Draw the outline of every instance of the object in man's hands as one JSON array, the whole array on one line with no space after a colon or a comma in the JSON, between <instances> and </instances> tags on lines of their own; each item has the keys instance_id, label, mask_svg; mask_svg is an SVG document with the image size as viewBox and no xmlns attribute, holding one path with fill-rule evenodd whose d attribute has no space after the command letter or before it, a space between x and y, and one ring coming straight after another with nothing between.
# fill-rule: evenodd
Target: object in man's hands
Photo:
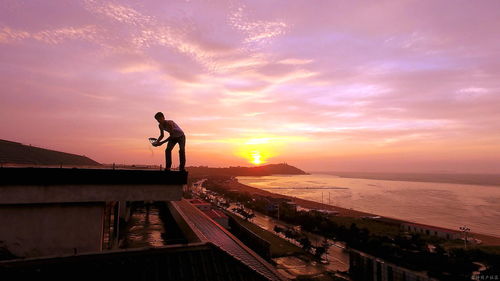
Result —
<instances>
[{"instance_id":1,"label":"object in man's hands","mask_svg":"<svg viewBox=\"0 0 500 281\"><path fill-rule=\"evenodd\" d=\"M152 138L152 137L148 139L153 146L155 143L157 143L157 139L156 138Z\"/></svg>"}]
</instances>

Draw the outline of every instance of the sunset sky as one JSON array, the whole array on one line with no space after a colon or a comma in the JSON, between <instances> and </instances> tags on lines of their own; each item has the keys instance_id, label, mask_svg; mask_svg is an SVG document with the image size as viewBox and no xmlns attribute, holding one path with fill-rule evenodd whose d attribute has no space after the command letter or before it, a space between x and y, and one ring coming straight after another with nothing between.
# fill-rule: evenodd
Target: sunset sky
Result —
<instances>
[{"instance_id":1,"label":"sunset sky","mask_svg":"<svg viewBox=\"0 0 500 281\"><path fill-rule=\"evenodd\" d=\"M88 156L102 163L163 164L163 148L153 148L146 138L160 135L153 115L159 110L182 127L187 136L187 165L208 165L213 166L250 165L251 161L260 159L264 163L287 162L309 171L343 170L348 171L500 172L500 1L421 1L290 1L253 0L249 1L42 1L0 0L0 138ZM174 152L174 165L178 164L177 148Z\"/></svg>"}]
</instances>

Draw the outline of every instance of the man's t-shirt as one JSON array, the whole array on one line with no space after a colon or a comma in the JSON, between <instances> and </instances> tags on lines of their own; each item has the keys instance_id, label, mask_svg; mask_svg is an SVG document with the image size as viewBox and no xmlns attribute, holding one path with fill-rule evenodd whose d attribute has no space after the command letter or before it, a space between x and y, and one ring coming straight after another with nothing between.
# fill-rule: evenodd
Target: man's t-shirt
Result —
<instances>
[{"instance_id":1,"label":"man's t-shirt","mask_svg":"<svg viewBox=\"0 0 500 281\"><path fill-rule=\"evenodd\" d=\"M183 131L174 121L170 120L166 120L166 122L162 124L161 128L169 133L171 137L180 137L184 135L184 133ZM171 122L172 126L172 130L170 131L169 132L169 128L166 124L167 122Z\"/></svg>"}]
</instances>

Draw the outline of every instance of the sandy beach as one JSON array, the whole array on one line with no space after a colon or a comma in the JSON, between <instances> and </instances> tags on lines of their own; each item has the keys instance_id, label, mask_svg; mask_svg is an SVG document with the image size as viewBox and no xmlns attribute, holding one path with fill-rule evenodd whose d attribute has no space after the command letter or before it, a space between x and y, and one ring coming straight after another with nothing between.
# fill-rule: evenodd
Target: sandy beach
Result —
<instances>
[{"instance_id":1,"label":"sandy beach","mask_svg":"<svg viewBox=\"0 0 500 281\"><path fill-rule=\"evenodd\" d=\"M329 210L338 212L340 216L360 218L364 216L377 216L377 214L370 213L358 211L353 209L348 209L336 206L334 206L313 201L301 199L296 197L289 196L273 193L268 191L252 187L241 183L236 179L235 179L221 183L223 186L229 190L238 190L238 191L267 196L275 198L288 198L303 208L316 209ZM477 233L471 233L472 236L482 241L483 245L500 246L500 237L491 236ZM384 219L398 223L408 222L403 220L388 217L384 215Z\"/></svg>"}]
</instances>

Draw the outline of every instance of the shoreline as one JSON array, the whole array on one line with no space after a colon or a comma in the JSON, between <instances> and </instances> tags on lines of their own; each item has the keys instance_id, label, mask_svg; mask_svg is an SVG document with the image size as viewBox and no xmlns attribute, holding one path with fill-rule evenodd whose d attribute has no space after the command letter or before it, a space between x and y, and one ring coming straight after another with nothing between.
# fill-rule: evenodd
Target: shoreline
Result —
<instances>
[{"instance_id":1,"label":"shoreline","mask_svg":"<svg viewBox=\"0 0 500 281\"><path fill-rule=\"evenodd\" d=\"M223 183L224 186L229 189L235 189L239 191L266 196L274 198L287 198L304 208L313 209L319 209L333 211L337 211L339 216L359 218L366 216L379 216L376 214L335 206L291 196L283 195L276 193L269 192L269 191L253 187L240 183L236 177L233 177L231 181ZM492 246L500 246L500 237L484 234L471 232L474 238L476 238L482 241L481 245ZM381 216L386 221L392 223L413 223L415 222L385 216ZM438 227L448 229L448 228L438 226Z\"/></svg>"}]
</instances>

